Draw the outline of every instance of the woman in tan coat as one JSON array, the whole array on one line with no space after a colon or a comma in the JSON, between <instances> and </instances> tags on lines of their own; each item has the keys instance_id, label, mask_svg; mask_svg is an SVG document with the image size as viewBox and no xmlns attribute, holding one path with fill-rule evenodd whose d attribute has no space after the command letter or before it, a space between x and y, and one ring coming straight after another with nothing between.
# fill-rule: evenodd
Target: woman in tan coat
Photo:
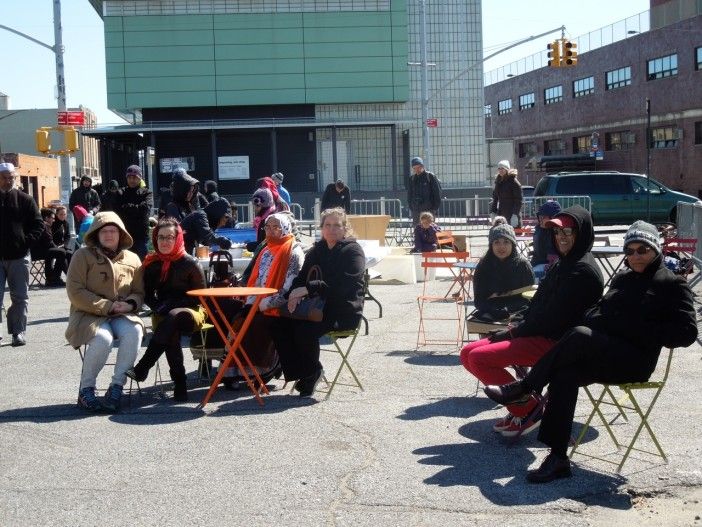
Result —
<instances>
[{"instance_id":1,"label":"woman in tan coat","mask_svg":"<svg viewBox=\"0 0 702 527\"><path fill-rule=\"evenodd\" d=\"M142 340L144 324L137 314L143 302L144 294L141 262L136 254L128 250L132 245L132 240L118 215L113 212L101 212L96 215L93 223L85 236L85 246L74 253L67 274L67 294L71 303L69 321L65 335L71 345L77 348L87 343L84 359L77 405L89 411L107 410L114 413L118 410L126 371L133 366ZM99 401L95 395L96 377L104 366L115 339L120 339L112 382L103 401Z\"/></svg>"}]
</instances>

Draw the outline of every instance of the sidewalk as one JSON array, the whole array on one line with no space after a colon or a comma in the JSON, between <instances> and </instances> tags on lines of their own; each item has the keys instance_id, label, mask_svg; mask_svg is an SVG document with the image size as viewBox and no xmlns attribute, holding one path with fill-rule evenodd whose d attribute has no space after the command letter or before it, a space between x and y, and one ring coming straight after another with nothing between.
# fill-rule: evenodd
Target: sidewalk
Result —
<instances>
[{"instance_id":1,"label":"sidewalk","mask_svg":"<svg viewBox=\"0 0 702 527\"><path fill-rule=\"evenodd\" d=\"M532 433L513 446L491 430L492 422L504 413L481 393L475 394L476 382L460 367L456 349L415 350L419 285L372 285L372 292L384 305L382 320L373 302L366 305L371 335L359 337L350 359L366 391L337 386L328 402L322 393L305 401L283 389L279 380L261 408L246 390L233 392L220 388L203 412L195 409L207 387L192 388L190 403L179 405L155 398L153 388L131 398L132 405L117 415L85 415L75 404L81 364L77 351L63 344L69 306L63 289L31 290L28 346L12 349L5 338L0 349L0 525L281 525L285 526L472 525L692 525L700 513L699 492L702 485L702 409L693 390L702 375L699 344L676 353L671 377L650 419L671 462L667 465L641 454L633 454L618 477L609 465L577 457L573 478L542 486L527 485L524 471L546 454ZM584 449L612 450L608 436L592 432ZM582 423L590 408L582 397L576 412L576 423ZM336 355L322 354L327 373L335 372ZM186 349L186 365L193 385L196 366ZM101 387L109 385L109 370L98 379ZM163 359L161 372L169 371Z\"/></svg>"}]
</instances>

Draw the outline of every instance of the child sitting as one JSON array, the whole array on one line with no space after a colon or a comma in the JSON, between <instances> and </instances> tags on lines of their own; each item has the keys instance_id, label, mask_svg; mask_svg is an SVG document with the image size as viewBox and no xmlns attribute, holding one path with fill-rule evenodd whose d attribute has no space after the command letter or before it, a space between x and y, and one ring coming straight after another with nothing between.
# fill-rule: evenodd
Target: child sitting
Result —
<instances>
[{"instance_id":1,"label":"child sitting","mask_svg":"<svg viewBox=\"0 0 702 527\"><path fill-rule=\"evenodd\" d=\"M417 253L436 251L438 246L437 232L441 230L441 228L435 224L433 215L429 212L422 212L420 215L420 223L415 227L414 236L414 247L412 252Z\"/></svg>"}]
</instances>

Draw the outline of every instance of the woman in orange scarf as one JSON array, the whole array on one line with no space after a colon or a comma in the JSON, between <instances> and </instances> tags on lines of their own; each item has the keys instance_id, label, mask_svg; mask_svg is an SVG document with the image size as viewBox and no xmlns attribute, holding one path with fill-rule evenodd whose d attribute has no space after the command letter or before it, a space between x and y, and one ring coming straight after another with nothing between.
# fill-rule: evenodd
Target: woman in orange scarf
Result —
<instances>
[{"instance_id":1,"label":"woman in orange scarf","mask_svg":"<svg viewBox=\"0 0 702 527\"><path fill-rule=\"evenodd\" d=\"M264 382L280 377L282 370L263 315L275 317L279 317L279 308L287 303L285 296L304 263L304 255L301 244L294 239L291 217L288 213L275 213L266 218L264 226L266 236L265 242L258 251L251 266L244 273L241 281L250 287L268 287L278 289L276 294L266 297L259 303L259 311L254 318L245 338L244 346L253 364L257 367ZM235 368L230 368L225 375L224 382L228 387L239 379ZM243 317L254 301L254 297L249 297L241 317Z\"/></svg>"}]
</instances>

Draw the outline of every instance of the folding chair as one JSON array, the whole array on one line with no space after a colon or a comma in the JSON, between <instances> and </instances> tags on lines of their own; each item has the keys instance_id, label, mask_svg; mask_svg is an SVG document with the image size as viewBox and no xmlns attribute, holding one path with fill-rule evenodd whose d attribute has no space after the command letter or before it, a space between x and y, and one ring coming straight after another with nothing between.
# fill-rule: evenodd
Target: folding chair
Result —
<instances>
[{"instance_id":1,"label":"folding chair","mask_svg":"<svg viewBox=\"0 0 702 527\"><path fill-rule=\"evenodd\" d=\"M216 360L221 361L225 351L223 347L209 347L207 343L207 337L210 330L214 329L214 325L208 323L204 323L199 331L201 342L200 346L189 346L193 359L198 361L198 377L202 379L204 371L206 374L206 379L211 382L211 373L210 360Z\"/></svg>"},{"instance_id":2,"label":"folding chair","mask_svg":"<svg viewBox=\"0 0 702 527\"><path fill-rule=\"evenodd\" d=\"M433 343L438 344L453 344L459 347L462 337L462 323L461 309L466 295L465 284L467 280L467 271L463 269L457 269L453 266L458 262L466 262L469 252L452 252L428 252L422 253L423 260L421 265L424 270L424 278L422 294L417 297L420 318L417 339L417 348ZM427 287L430 282L427 270L432 269L449 269L452 274L452 280L448 291L442 296L428 294ZM426 322L430 320L455 320L457 324L457 331L454 339L427 339ZM456 310L455 316L429 316L425 312L427 306L436 304L443 304L452 305ZM458 285L458 291L452 294L453 289Z\"/></svg>"},{"instance_id":3,"label":"folding chair","mask_svg":"<svg viewBox=\"0 0 702 527\"><path fill-rule=\"evenodd\" d=\"M584 456L617 465L616 473L620 472L625 462L633 450L662 458L667 464L667 458L650 424L648 419L659 396L667 381L673 356L673 349L669 349L664 372L661 380L636 383L615 384L603 384L601 393L598 398L594 398L588 386L584 387L585 392L592 404L593 408L570 452L571 459L576 452ZM599 418L618 450L627 447L620 461L614 461L608 458L582 453L578 449L595 415ZM615 436L613 424L620 416L628 422L626 410L633 411L638 417L640 421L631 440L622 441ZM642 449L634 447L644 427L656 447L657 452ZM642 406L633 393L643 390L653 390L653 395L648 406ZM608 421L601 409L601 405L614 406L617 412L614 418ZM625 393L621 398L617 399L613 391L615 387ZM626 405L627 401L631 401L631 405Z\"/></svg>"},{"instance_id":4,"label":"folding chair","mask_svg":"<svg viewBox=\"0 0 702 527\"><path fill-rule=\"evenodd\" d=\"M457 251L455 240L453 236L452 231L448 230L444 231L439 231L436 233L437 237L437 245L439 249L448 249L452 251Z\"/></svg>"},{"instance_id":5,"label":"folding chair","mask_svg":"<svg viewBox=\"0 0 702 527\"><path fill-rule=\"evenodd\" d=\"M353 369L348 359L351 351L355 343L361 325L354 330L336 331L329 332L324 336L331 340L331 348L322 348L323 351L337 353L341 358L341 362L330 384L326 376L323 378L328 387L326 390L318 390L326 393L325 400L329 398L335 386L340 385L344 386L357 387L364 391L363 387ZM353 384L339 382L339 378L345 366L349 372L353 380ZM350 339L344 349L340 344L340 339Z\"/></svg>"},{"instance_id":6,"label":"folding chair","mask_svg":"<svg viewBox=\"0 0 702 527\"><path fill-rule=\"evenodd\" d=\"M693 257L696 250L697 238L685 238L671 237L664 239L662 246L662 252L664 256L676 256L681 262L681 267L673 272L686 278L694 269L694 261Z\"/></svg>"},{"instance_id":7,"label":"folding chair","mask_svg":"<svg viewBox=\"0 0 702 527\"><path fill-rule=\"evenodd\" d=\"M29 286L42 286L46 284L45 277L45 260L32 260L30 264L30 273Z\"/></svg>"}]
</instances>

